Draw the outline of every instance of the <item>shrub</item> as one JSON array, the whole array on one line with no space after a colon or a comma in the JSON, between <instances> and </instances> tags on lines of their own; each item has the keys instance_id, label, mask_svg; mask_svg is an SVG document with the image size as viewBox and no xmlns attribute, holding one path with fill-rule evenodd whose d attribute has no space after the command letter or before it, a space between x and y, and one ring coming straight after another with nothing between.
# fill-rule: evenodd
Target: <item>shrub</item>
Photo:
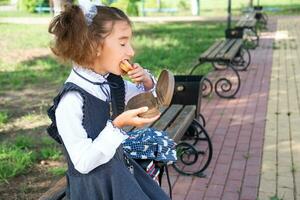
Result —
<instances>
[{"instance_id":1,"label":"shrub","mask_svg":"<svg viewBox=\"0 0 300 200\"><path fill-rule=\"evenodd\" d=\"M49 6L49 5L47 0L19 0L18 3L18 8L21 10L31 12L35 12L35 9L36 7L41 5L42 6Z\"/></svg>"}]
</instances>

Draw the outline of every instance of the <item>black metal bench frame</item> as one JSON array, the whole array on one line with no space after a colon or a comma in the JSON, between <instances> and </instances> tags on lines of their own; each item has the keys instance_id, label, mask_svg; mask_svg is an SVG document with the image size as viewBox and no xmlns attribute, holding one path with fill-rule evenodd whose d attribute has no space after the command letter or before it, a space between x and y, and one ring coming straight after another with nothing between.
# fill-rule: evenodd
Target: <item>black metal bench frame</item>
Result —
<instances>
[{"instance_id":1,"label":"black metal bench frame","mask_svg":"<svg viewBox=\"0 0 300 200\"><path fill-rule=\"evenodd\" d=\"M217 81L213 84L209 78L205 78L203 82L203 96L208 96L214 90L219 97L226 98L230 98L234 97L240 88L240 77L238 71L242 70L246 70L249 65L251 61L251 56L248 49L244 48L242 39L225 39L227 40L219 41L215 42L211 47L201 54L198 60L199 61L192 69L190 73L191 75L196 69L196 68L203 64L208 62L211 63L216 70L222 70L227 69L232 71L237 80L235 89L232 82L225 75L216 80Z\"/></svg>"},{"instance_id":2,"label":"black metal bench frame","mask_svg":"<svg viewBox=\"0 0 300 200\"><path fill-rule=\"evenodd\" d=\"M241 38L245 39L244 40L245 46L246 46L253 49L256 48L259 44L259 37L257 29L257 23L256 12L251 12L241 17L241 18L236 24L233 30L242 33ZM231 38L233 36L229 34L228 33L227 38Z\"/></svg>"}]
</instances>

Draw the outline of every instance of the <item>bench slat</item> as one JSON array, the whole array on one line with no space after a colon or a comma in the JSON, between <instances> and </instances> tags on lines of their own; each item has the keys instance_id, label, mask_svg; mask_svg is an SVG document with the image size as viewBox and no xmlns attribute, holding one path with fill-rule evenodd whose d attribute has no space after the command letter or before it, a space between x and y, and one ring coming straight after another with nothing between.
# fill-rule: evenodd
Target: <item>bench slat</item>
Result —
<instances>
[{"instance_id":1,"label":"bench slat","mask_svg":"<svg viewBox=\"0 0 300 200\"><path fill-rule=\"evenodd\" d=\"M171 105L171 106L166 112L163 116L161 116L159 120L155 122L152 128L154 128L158 130L165 130L168 126L174 119L178 113L179 113L183 106L181 105Z\"/></svg>"},{"instance_id":2,"label":"bench slat","mask_svg":"<svg viewBox=\"0 0 300 200\"><path fill-rule=\"evenodd\" d=\"M66 187L67 183L66 181L66 177L63 177L52 187L38 199L41 200L55 200L62 199L65 195Z\"/></svg>"},{"instance_id":3,"label":"bench slat","mask_svg":"<svg viewBox=\"0 0 300 200\"><path fill-rule=\"evenodd\" d=\"M135 130L139 129L148 128L154 125L155 122L151 123L150 123L142 127L136 128L138 127L135 127L131 130ZM161 115L162 116L163 116L167 109L167 107L160 107L160 110L159 108Z\"/></svg>"},{"instance_id":4,"label":"bench slat","mask_svg":"<svg viewBox=\"0 0 300 200\"><path fill-rule=\"evenodd\" d=\"M216 57L217 59L221 59L225 57L224 56L230 49L234 44L236 40L232 39L228 39L230 40L226 40L226 42L224 46L219 52Z\"/></svg>"},{"instance_id":5,"label":"bench slat","mask_svg":"<svg viewBox=\"0 0 300 200\"><path fill-rule=\"evenodd\" d=\"M242 39L237 39L233 46L232 47L229 52L228 52L224 55L225 59L227 59L231 60L235 57L237 53L240 49L241 48L243 43Z\"/></svg>"},{"instance_id":6,"label":"bench slat","mask_svg":"<svg viewBox=\"0 0 300 200\"><path fill-rule=\"evenodd\" d=\"M222 41L222 43L216 48L215 48L207 58L210 59L215 59L216 56L219 52L226 44L226 40Z\"/></svg>"},{"instance_id":7,"label":"bench slat","mask_svg":"<svg viewBox=\"0 0 300 200\"><path fill-rule=\"evenodd\" d=\"M208 49L203 53L200 55L200 59L204 59L209 56L209 54L213 51L219 46L220 46L223 41L218 41L216 42Z\"/></svg>"},{"instance_id":8,"label":"bench slat","mask_svg":"<svg viewBox=\"0 0 300 200\"><path fill-rule=\"evenodd\" d=\"M192 105L188 105L183 108L183 109L172 124L171 126L166 129L166 130L168 133L170 138L171 138L176 142L178 142L182 137L188 128L195 117L196 107L197 106Z\"/></svg>"},{"instance_id":9,"label":"bench slat","mask_svg":"<svg viewBox=\"0 0 300 200\"><path fill-rule=\"evenodd\" d=\"M134 127L130 126L126 126L128 127L124 127L123 130L127 132L138 129L141 129L139 128ZM163 115L163 114L167 109L167 107L160 107L160 110L159 108L161 115ZM147 128L153 125L155 123L152 123L148 124L145 126L141 128Z\"/></svg>"}]
</instances>

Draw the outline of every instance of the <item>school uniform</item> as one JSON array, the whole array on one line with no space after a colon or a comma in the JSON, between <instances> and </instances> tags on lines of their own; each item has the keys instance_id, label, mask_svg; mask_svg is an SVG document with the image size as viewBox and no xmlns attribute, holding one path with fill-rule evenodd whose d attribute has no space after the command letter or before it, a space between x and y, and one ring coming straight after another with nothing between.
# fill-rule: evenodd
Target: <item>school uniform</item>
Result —
<instances>
[{"instance_id":1,"label":"school uniform","mask_svg":"<svg viewBox=\"0 0 300 200\"><path fill-rule=\"evenodd\" d=\"M124 111L125 103L133 96L143 91L143 89L137 87L133 84L124 80L119 76L111 74L106 76L102 76L91 71L80 67L75 67L59 93L54 99L53 106L48 110L48 114L52 122L48 129L48 133L59 142L62 144L68 164L67 179L68 185L66 194L69 199L74 200L138 200L160 200L169 199L165 192L152 179L136 162L124 155L122 143L128 136L125 132L118 128L113 126L112 121L115 117Z\"/></svg>"}]
</instances>

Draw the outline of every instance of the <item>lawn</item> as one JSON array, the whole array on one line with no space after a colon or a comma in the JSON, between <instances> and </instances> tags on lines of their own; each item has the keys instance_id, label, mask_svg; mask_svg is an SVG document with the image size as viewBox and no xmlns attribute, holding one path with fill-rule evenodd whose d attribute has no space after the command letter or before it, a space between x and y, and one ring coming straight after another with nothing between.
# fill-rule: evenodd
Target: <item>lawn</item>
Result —
<instances>
[{"instance_id":1,"label":"lawn","mask_svg":"<svg viewBox=\"0 0 300 200\"><path fill-rule=\"evenodd\" d=\"M60 149L47 135L45 131L49 121L46 115L46 111L59 88L67 77L70 70L70 64L59 62L53 57L48 47L51 37L47 33L47 25L28 25L0 24L1 49L0 54L0 144L0 193L7 199L14 199L10 194L14 193L18 199L35 199L47 188L51 181L60 177L65 171L66 167ZM198 55L206 49L217 39L223 37L224 33L225 23L215 22L208 23L181 23L159 24L144 24L140 23L134 24L134 34L133 45L136 51L135 61L146 67L157 76L163 68L168 68L175 74L187 74L197 59ZM209 69L208 65L195 72L199 74L207 73Z\"/></svg>"}]
</instances>

